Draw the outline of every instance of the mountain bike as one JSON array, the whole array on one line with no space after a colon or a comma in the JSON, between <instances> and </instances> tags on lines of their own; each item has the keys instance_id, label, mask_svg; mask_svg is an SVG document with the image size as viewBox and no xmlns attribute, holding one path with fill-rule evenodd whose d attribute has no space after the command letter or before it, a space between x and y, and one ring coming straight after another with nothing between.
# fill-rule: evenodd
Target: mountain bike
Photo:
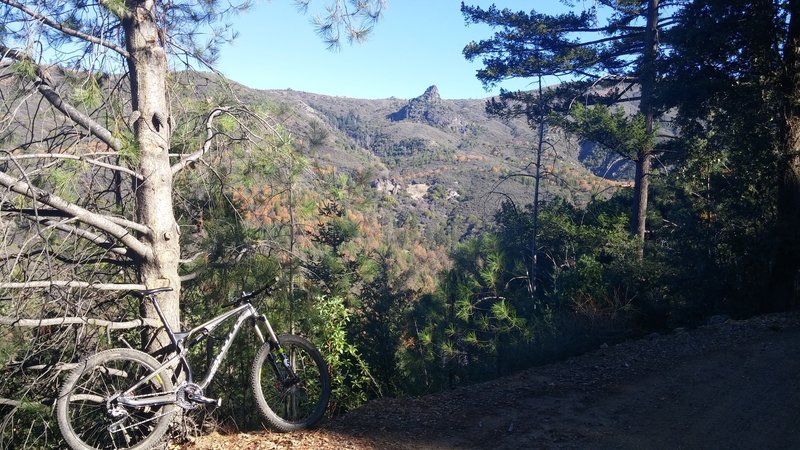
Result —
<instances>
[{"instance_id":1,"label":"mountain bike","mask_svg":"<svg viewBox=\"0 0 800 450\"><path fill-rule=\"evenodd\" d=\"M152 302L171 344L160 360L147 353L130 348L118 348L99 352L83 360L67 377L56 404L57 423L66 442L74 449L96 449L105 448L148 449L160 442L177 412L194 409L202 405L220 405L220 400L204 396L204 390L214 377L233 341L245 322L250 321L261 344L252 365L250 379L258 410L270 425L279 431L291 431L312 427L323 417L329 400L331 389L327 365L317 349L305 338L289 334L276 335L265 315L259 314L249 301L268 287L245 293L228 305L229 310L184 333L170 329L156 296L172 288L159 288L133 292L146 302ZM202 380L195 381L187 355L190 349L209 338L214 330L223 323L235 317L235 321Z\"/></svg>"}]
</instances>

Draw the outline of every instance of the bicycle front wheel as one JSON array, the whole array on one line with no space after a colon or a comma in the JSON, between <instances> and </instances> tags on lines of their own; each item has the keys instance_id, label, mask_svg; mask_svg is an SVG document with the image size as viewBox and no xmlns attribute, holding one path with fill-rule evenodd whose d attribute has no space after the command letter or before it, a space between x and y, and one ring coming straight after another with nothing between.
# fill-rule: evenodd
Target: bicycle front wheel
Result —
<instances>
[{"instance_id":1,"label":"bicycle front wheel","mask_svg":"<svg viewBox=\"0 0 800 450\"><path fill-rule=\"evenodd\" d=\"M259 410L272 427L279 431L294 431L314 426L324 415L330 396L330 379L325 361L315 347L307 340L298 336L285 334L278 336L282 352L268 343L263 345L256 356L252 368L251 383ZM284 361L284 356L289 364L288 369Z\"/></svg>"},{"instance_id":2,"label":"bicycle front wheel","mask_svg":"<svg viewBox=\"0 0 800 450\"><path fill-rule=\"evenodd\" d=\"M155 358L141 351L125 348L102 351L84 360L68 376L61 390L56 407L57 422L62 435L69 446L75 449L148 449L157 444L167 430L172 416L174 405L166 405L134 407L121 405L114 400L119 395L153 372L160 364ZM169 376L158 375L127 396L132 399L145 399L161 396L174 390Z\"/></svg>"}]
</instances>

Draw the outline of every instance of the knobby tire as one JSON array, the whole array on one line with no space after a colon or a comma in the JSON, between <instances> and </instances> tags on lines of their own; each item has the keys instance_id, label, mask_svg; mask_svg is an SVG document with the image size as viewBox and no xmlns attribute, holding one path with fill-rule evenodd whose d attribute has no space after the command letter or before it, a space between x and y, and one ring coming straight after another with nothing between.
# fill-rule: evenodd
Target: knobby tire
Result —
<instances>
[{"instance_id":1,"label":"knobby tire","mask_svg":"<svg viewBox=\"0 0 800 450\"><path fill-rule=\"evenodd\" d=\"M316 348L307 340L299 336L286 334L277 336L281 346L290 360L294 372L297 376L297 380L287 380L287 372L280 356L270 343L265 343L256 355L251 371L251 383L258 408L270 426L278 431L289 432L313 427L323 418L331 393L330 379L326 362Z\"/></svg>"}]
</instances>

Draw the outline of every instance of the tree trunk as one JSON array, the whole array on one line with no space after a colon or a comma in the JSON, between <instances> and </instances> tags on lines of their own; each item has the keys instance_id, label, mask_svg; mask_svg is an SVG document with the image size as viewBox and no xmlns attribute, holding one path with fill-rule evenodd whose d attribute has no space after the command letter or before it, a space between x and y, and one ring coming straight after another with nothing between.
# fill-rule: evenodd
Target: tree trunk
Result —
<instances>
[{"instance_id":1,"label":"tree trunk","mask_svg":"<svg viewBox=\"0 0 800 450\"><path fill-rule=\"evenodd\" d=\"M156 15L154 0L127 0L128 11L123 23L126 39L126 46L129 53L128 64L131 85L132 109L138 118L134 124L134 134L139 161L139 171L145 179L136 186L136 210L137 220L149 229L148 236L143 236L143 241L149 244L152 250L150 256L142 258L139 273L139 281L149 288L166 286L173 287L172 291L159 295L159 302L169 325L177 330L179 325L179 306L180 282L178 267L180 253L179 240L179 230L174 216L172 198L172 175L168 153L171 131L171 120L166 88L168 68L163 39L155 19ZM166 344L165 334L161 333L150 346L150 351ZM142 316L154 319L157 315L151 305L143 305Z\"/></svg>"},{"instance_id":2,"label":"tree trunk","mask_svg":"<svg viewBox=\"0 0 800 450\"><path fill-rule=\"evenodd\" d=\"M645 125L648 136L652 136L654 131L654 114L652 103L655 87L656 75L655 64L658 51L658 16L659 0L648 0L648 6L644 48L640 70L641 99L640 104L640 111L645 119ZM646 145L638 152L636 164L636 171L634 183L634 197L631 216L631 232L639 239L639 253L642 258L646 227L646 217L648 205L649 179L652 156L654 149L654 139L649 139Z\"/></svg>"},{"instance_id":3,"label":"tree trunk","mask_svg":"<svg viewBox=\"0 0 800 450\"><path fill-rule=\"evenodd\" d=\"M634 196L631 215L631 232L639 240L640 254L643 254L643 247L646 231L646 217L648 205L649 181L649 174L651 166L652 152L652 148L646 148L641 150L637 153L636 168L634 183ZM649 121L652 125L652 114Z\"/></svg>"},{"instance_id":4,"label":"tree trunk","mask_svg":"<svg viewBox=\"0 0 800 450\"><path fill-rule=\"evenodd\" d=\"M538 76L538 105L539 109L538 126L538 139L536 153L536 160L534 182L534 192L532 218L531 260L529 279L529 292L531 300L535 300L535 296L537 288L538 274L538 262L537 253L538 249L537 236L538 238L540 199L540 185L542 174L541 167L545 134L545 123L543 89L542 75Z\"/></svg>"},{"instance_id":5,"label":"tree trunk","mask_svg":"<svg viewBox=\"0 0 800 450\"><path fill-rule=\"evenodd\" d=\"M777 224L778 246L773 265L771 277L772 292L765 309L773 311L785 310L797 306L800 299L800 0L789 0L790 19L786 44L784 48L784 75L782 88L784 101L782 122L783 130L780 166L780 177L778 181Z\"/></svg>"}]
</instances>

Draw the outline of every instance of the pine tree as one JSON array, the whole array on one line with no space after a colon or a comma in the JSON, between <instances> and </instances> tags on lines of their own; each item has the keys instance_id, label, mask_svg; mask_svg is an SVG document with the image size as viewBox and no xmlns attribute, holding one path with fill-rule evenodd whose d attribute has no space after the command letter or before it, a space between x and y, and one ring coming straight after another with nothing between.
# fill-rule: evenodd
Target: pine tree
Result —
<instances>
[{"instance_id":1,"label":"pine tree","mask_svg":"<svg viewBox=\"0 0 800 450\"><path fill-rule=\"evenodd\" d=\"M734 248L740 254L769 253L771 262L756 265L756 272L749 270L748 280L763 280L759 289L769 289L772 293L759 300L762 310L781 310L797 304L800 297L800 238L797 231L800 226L800 152L798 148L799 127L800 65L797 57L800 39L800 3L793 1L694 1L685 7L669 37L674 50L664 62L666 83L662 100L667 107L677 106L677 119L686 148L685 159L693 162L702 161L709 170L703 195L706 206L703 212L706 222L720 231L716 234L725 238L717 248ZM732 255L719 264L732 264L742 255ZM770 233L775 239L764 239Z\"/></svg>"},{"instance_id":2,"label":"pine tree","mask_svg":"<svg viewBox=\"0 0 800 450\"><path fill-rule=\"evenodd\" d=\"M523 115L532 121L555 110L565 114L576 99L582 98L593 103L611 105L638 100L640 113L644 118L645 130L652 135L657 114L654 102L657 78L656 65L659 49L659 30L672 24L671 18L660 18L661 7L658 0L629 0L625 1L601 1L578 14L572 12L556 15L546 15L533 10L529 13L500 10L493 6L487 9L462 5L461 10L469 23L483 23L499 29L492 38L468 44L463 51L467 60L482 59L484 67L477 72L477 77L488 87L507 79L545 77L569 80L547 91L547 101L541 101L536 94L524 91L502 92L499 101L491 101L486 109L498 115ZM643 242L645 238L649 180L655 140L645 140L646 144L628 157L636 163L633 201L631 207L631 232ZM540 111L545 104L548 111ZM632 94L638 87L639 95Z\"/></svg>"},{"instance_id":3,"label":"pine tree","mask_svg":"<svg viewBox=\"0 0 800 450\"><path fill-rule=\"evenodd\" d=\"M36 320L54 317L63 324L83 324L102 307L112 310L112 319L140 313L145 320L135 322L158 326L154 309L148 305L127 306L123 294L130 290L167 286L173 288L158 297L168 324L179 330L181 292L188 255L183 252L191 238L181 232L173 182L190 173L228 135L241 147L260 142L253 129L269 135L271 128L261 114L232 104L207 104L200 125L178 121L182 115L174 110L169 88L188 79L175 68L205 66L214 61L221 44L233 38L225 20L248 6L248 1L186 0L0 0L0 62L2 133L0 220L4 252L0 260L0 289L13 297L10 307L2 309L3 323L44 325ZM317 22L332 34L323 36L328 42L343 34L363 38L365 29L379 17L382 0L350 2L335 1L310 3L333 6L338 12ZM51 369L54 361L78 359L102 338L61 326L47 345L23 353L26 359L43 353ZM164 333L146 333L141 346L153 350L167 344ZM172 141L177 130L198 129L201 140ZM15 397L42 396L35 386L15 386ZM53 387L57 371L50 371L51 377L42 376L36 381ZM127 319L108 328L132 325ZM0 389L7 392L5 377Z\"/></svg>"}]
</instances>

